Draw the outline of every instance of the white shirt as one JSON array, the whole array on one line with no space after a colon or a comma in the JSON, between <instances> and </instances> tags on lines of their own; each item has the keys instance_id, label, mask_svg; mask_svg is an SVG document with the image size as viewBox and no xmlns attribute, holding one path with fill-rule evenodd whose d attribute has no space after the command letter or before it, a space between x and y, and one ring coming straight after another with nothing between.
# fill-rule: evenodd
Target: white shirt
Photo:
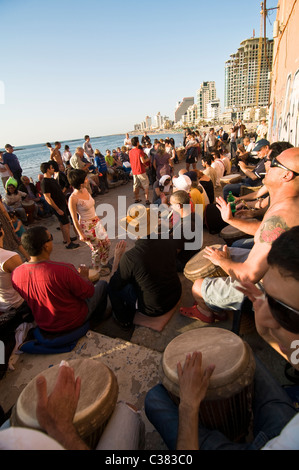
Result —
<instances>
[{"instance_id":1,"label":"white shirt","mask_svg":"<svg viewBox=\"0 0 299 470\"><path fill-rule=\"evenodd\" d=\"M3 269L3 264L11 258L17 255L17 253L7 250L0 248L0 310L3 314L8 311L12 308L16 308L20 306L23 302L23 298L19 294L13 287L11 281L11 273L5 272Z\"/></svg>"}]
</instances>

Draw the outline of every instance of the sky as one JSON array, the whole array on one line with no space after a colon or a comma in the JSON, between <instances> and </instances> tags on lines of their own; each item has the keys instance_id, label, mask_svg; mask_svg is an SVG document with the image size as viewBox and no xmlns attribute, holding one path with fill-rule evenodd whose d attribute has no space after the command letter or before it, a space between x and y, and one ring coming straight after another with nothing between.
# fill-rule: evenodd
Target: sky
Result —
<instances>
[{"instance_id":1,"label":"sky","mask_svg":"<svg viewBox=\"0 0 299 470\"><path fill-rule=\"evenodd\" d=\"M173 120L176 103L189 96L196 97L196 91L203 81L215 81L217 93L222 109L224 105L224 74L225 62L236 51L243 40L253 36L253 29L259 37L261 0L188 0L154 0L147 2L130 0L0 0L1 35L0 44L0 149L7 143L17 146L81 138L86 134L95 137L129 132L148 115L152 117L159 112ZM267 36L271 38L276 14L274 9L267 20ZM267 0L267 8L277 7L277 0Z\"/></svg>"}]
</instances>

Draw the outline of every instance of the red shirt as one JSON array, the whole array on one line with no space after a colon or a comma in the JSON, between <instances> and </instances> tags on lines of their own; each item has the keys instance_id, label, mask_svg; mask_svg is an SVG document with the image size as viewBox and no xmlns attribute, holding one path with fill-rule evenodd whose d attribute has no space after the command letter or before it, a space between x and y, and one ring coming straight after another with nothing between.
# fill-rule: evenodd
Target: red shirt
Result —
<instances>
[{"instance_id":1,"label":"red shirt","mask_svg":"<svg viewBox=\"0 0 299 470\"><path fill-rule=\"evenodd\" d=\"M15 269L12 274L12 284L15 289L28 304L32 312L37 325L43 330L51 332L69 331L79 327L84 323L88 310L87 304L84 299L92 297L94 293L94 287L91 282L83 279L72 264L52 261L48 260L35 263L25 263Z\"/></svg>"},{"instance_id":2,"label":"red shirt","mask_svg":"<svg viewBox=\"0 0 299 470\"><path fill-rule=\"evenodd\" d=\"M129 158L133 175L136 175L145 173L146 171L145 165L142 163L140 157L146 157L146 154L140 149L136 147L129 151Z\"/></svg>"}]
</instances>

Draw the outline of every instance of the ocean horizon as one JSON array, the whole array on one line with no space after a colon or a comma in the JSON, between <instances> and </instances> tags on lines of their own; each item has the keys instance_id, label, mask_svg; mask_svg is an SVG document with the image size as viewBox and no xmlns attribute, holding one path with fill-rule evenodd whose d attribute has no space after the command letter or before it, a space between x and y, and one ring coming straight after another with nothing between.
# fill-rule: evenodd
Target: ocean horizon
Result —
<instances>
[{"instance_id":1,"label":"ocean horizon","mask_svg":"<svg viewBox=\"0 0 299 470\"><path fill-rule=\"evenodd\" d=\"M15 147L14 152L18 158L23 171L23 176L27 176L32 179L35 184L38 179L38 174L40 174L40 167L41 163L50 160L50 154L49 150L46 146L46 142L42 143ZM94 150L98 149L105 155L107 149L113 150L124 145L124 141L126 134L116 134L114 135L102 136L90 138L90 142ZM152 142L156 139L164 139L171 136L174 140L177 147L182 145L183 139L183 133L170 133L152 134L148 132ZM83 146L84 138L78 139L60 140L61 146L60 152L63 153L65 145L69 145L71 153L74 153L78 146ZM129 134L130 136L137 135L140 141L143 133L137 134ZM1 193L3 196L4 189L1 184ZM50 142L52 145L54 148L54 142ZM10 145L14 145L12 141Z\"/></svg>"}]
</instances>

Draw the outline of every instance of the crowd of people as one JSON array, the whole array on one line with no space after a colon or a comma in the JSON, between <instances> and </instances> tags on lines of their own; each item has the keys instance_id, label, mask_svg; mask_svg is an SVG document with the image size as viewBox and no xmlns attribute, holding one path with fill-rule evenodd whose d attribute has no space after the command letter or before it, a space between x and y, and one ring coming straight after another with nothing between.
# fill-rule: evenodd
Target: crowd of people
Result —
<instances>
[{"instance_id":1,"label":"crowd of people","mask_svg":"<svg viewBox=\"0 0 299 470\"><path fill-rule=\"evenodd\" d=\"M209 324L227 319L227 311L240 311L246 298L251 301L258 333L267 341L269 336L278 344L294 368L298 370L298 364L292 362L292 342L299 340L298 254L299 250L299 149L286 142L268 142L263 122L254 136L248 136L244 123L238 122L229 133L211 128L206 134L186 129L184 136L184 154L179 156L173 139L151 140L145 131L142 138L126 136L123 147L104 155L97 149L93 150L89 136L85 136L85 143L72 154L67 147L62 155L59 141L50 150L49 161L42 163L40 183L34 186L20 171L15 160L5 183L7 195L0 204L0 308L0 334L11 334L19 323L33 318L41 332L63 335L75 331L79 335L86 324L96 324L105 318L108 296L111 302L113 318L125 330L133 328L136 311L151 318L166 315L179 305L181 315ZM162 383L148 391L145 402L145 412L170 450L221 449L270 449L299 448L297 410L287 394L258 360L255 375L254 414L254 434L250 442L234 443L216 430L205 429L198 421L198 411L207 391L214 368L213 364L203 371L201 352L186 355L185 364L178 364L181 403L175 405ZM111 242L95 210L94 196L106 193L115 181L132 182L133 199L137 207L143 206L146 214L156 210L162 211L157 225L146 224L145 231L129 251L124 240L115 245L113 261L109 262ZM39 225L21 228L18 218L26 225L26 211L21 202L30 197L34 205L33 218L43 218L53 214L57 217L66 248L72 250L79 247L78 238L91 248L93 268L103 277L110 275L109 281L100 280L93 286L84 267L77 269L71 264L51 261L53 237L47 228ZM206 277L198 279L192 285L193 306L180 306L182 291L180 276L189 260L201 250L204 257L226 273L226 277ZM215 214L215 208L224 224L234 227L249 237L229 247L205 247L203 227L209 227L209 214ZM224 175L240 174L241 183L220 185ZM75 409L66 417L71 434L75 432L71 423ZM51 431L55 440L60 420L58 416ZM175 164L185 162L185 167L176 172ZM45 408L46 418L54 419ZM234 196L234 211L229 196ZM74 237L70 236L71 224L75 233ZM162 217L163 207L167 215ZM73 383L73 398L76 388Z\"/></svg>"}]
</instances>

